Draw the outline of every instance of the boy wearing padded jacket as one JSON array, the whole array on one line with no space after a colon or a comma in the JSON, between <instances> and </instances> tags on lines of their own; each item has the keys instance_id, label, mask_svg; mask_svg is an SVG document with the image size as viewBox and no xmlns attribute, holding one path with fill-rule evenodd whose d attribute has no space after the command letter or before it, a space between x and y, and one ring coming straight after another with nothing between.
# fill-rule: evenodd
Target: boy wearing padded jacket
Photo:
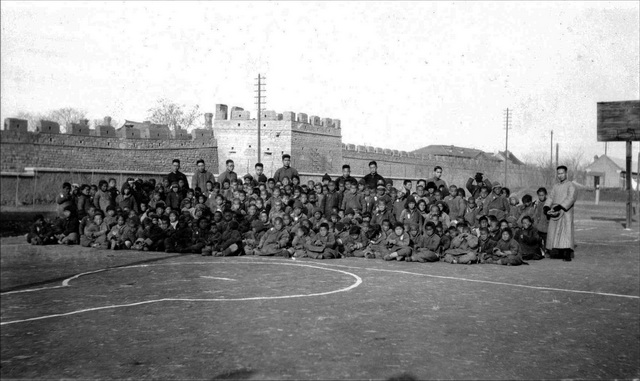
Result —
<instances>
[{"instance_id":1,"label":"boy wearing padded jacket","mask_svg":"<svg viewBox=\"0 0 640 381\"><path fill-rule=\"evenodd\" d=\"M265 256L270 256L279 255L289 257L289 253L286 249L289 241L289 235L283 227L283 219L277 216L273 221L273 227L266 231L260 240L260 242L254 251L254 255Z\"/></svg>"},{"instance_id":2,"label":"boy wearing padded jacket","mask_svg":"<svg viewBox=\"0 0 640 381\"><path fill-rule=\"evenodd\" d=\"M341 256L334 250L336 243L335 237L333 233L329 231L329 225L321 222L319 232L309 240L306 246L307 255L311 258L318 259L327 259L338 258Z\"/></svg>"}]
</instances>

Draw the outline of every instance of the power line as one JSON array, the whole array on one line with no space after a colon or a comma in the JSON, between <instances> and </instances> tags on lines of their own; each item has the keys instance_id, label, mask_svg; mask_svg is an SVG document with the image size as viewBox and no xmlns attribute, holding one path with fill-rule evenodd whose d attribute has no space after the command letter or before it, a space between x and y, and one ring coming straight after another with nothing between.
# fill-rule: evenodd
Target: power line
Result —
<instances>
[{"instance_id":1,"label":"power line","mask_svg":"<svg viewBox=\"0 0 640 381\"><path fill-rule=\"evenodd\" d=\"M504 175L504 187L507 187L508 169L508 161L509 157L508 144L508 132L510 128L511 118L512 117L510 113L511 110L508 107L505 111L505 128L506 132L505 147L505 166L504 170L505 174Z\"/></svg>"},{"instance_id":2,"label":"power line","mask_svg":"<svg viewBox=\"0 0 640 381\"><path fill-rule=\"evenodd\" d=\"M262 106L266 104L265 97L261 94L266 91L263 87L267 85L261 81L266 79L266 77L260 75L259 73L257 78L254 79L258 82L254 85L257 86L257 90L254 91L258 93L254 98L257 99L255 103L257 106L257 149L258 153L257 158L257 162L261 162L261 112Z\"/></svg>"}]
</instances>

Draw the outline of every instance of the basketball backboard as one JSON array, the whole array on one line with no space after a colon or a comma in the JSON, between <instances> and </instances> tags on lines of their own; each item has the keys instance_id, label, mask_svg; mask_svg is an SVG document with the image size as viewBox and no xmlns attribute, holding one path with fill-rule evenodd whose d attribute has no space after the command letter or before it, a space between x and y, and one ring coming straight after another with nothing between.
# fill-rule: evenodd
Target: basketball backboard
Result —
<instances>
[{"instance_id":1,"label":"basketball backboard","mask_svg":"<svg viewBox=\"0 0 640 381\"><path fill-rule=\"evenodd\" d=\"M640 100L634 101L604 102L597 102L597 140L602 142L611 141L640 141Z\"/></svg>"}]
</instances>

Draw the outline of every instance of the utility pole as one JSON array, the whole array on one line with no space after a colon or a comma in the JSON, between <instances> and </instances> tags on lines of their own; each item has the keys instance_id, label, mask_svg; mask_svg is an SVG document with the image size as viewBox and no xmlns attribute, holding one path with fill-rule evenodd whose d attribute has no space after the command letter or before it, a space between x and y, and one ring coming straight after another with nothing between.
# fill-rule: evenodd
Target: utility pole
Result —
<instances>
[{"instance_id":1,"label":"utility pole","mask_svg":"<svg viewBox=\"0 0 640 381\"><path fill-rule=\"evenodd\" d=\"M556 169L559 165L559 143L556 143Z\"/></svg>"},{"instance_id":2,"label":"utility pole","mask_svg":"<svg viewBox=\"0 0 640 381\"><path fill-rule=\"evenodd\" d=\"M509 111L511 111L507 108L505 112L505 128L506 132L505 147L505 156L504 177L504 187L507 187L507 181L508 161L509 157L508 148L508 135L510 120L511 117Z\"/></svg>"},{"instance_id":3,"label":"utility pole","mask_svg":"<svg viewBox=\"0 0 640 381\"><path fill-rule=\"evenodd\" d=\"M550 155L550 167L554 166L553 165L553 134L554 134L552 129L551 132L551 138Z\"/></svg>"},{"instance_id":4,"label":"utility pole","mask_svg":"<svg viewBox=\"0 0 640 381\"><path fill-rule=\"evenodd\" d=\"M257 162L261 162L261 113L262 107L265 103L262 99L267 97L261 94L265 91L263 88L266 84L261 81L267 78L259 74L256 79L258 83L254 85L257 86L257 90L254 91L258 93L254 98L256 98L257 110Z\"/></svg>"}]
</instances>

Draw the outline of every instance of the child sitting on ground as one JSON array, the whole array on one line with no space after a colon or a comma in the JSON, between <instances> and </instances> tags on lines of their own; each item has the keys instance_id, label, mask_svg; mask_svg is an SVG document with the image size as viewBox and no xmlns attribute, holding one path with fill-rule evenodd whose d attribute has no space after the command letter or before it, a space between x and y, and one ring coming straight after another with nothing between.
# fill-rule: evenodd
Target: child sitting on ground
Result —
<instances>
[{"instance_id":1,"label":"child sitting on ground","mask_svg":"<svg viewBox=\"0 0 640 381\"><path fill-rule=\"evenodd\" d=\"M318 259L326 259L339 258L340 256L334 249L336 244L335 237L333 233L329 231L329 225L321 222L319 232L309 240L306 246L307 255L311 258Z\"/></svg>"},{"instance_id":2,"label":"child sitting on ground","mask_svg":"<svg viewBox=\"0 0 640 381\"><path fill-rule=\"evenodd\" d=\"M96 211L93 220L89 225L85 227L83 234L80 239L81 245L85 247L100 248L106 248L106 237L109 230L107 224L103 220L103 216L104 216L102 211Z\"/></svg>"},{"instance_id":3,"label":"child sitting on ground","mask_svg":"<svg viewBox=\"0 0 640 381\"><path fill-rule=\"evenodd\" d=\"M274 225L263 235L256 249L254 249L254 255L265 256L269 256L280 255L289 258L289 253L286 249L289 240L289 236L286 230L283 229L283 221L281 217L276 217L273 221Z\"/></svg>"},{"instance_id":4,"label":"child sitting on ground","mask_svg":"<svg viewBox=\"0 0 640 381\"><path fill-rule=\"evenodd\" d=\"M79 243L79 223L74 206L67 206L62 210L63 218L58 220L54 229L55 237L58 241L58 244L63 244L70 245Z\"/></svg>"},{"instance_id":5,"label":"child sitting on ground","mask_svg":"<svg viewBox=\"0 0 640 381\"><path fill-rule=\"evenodd\" d=\"M126 226L126 220L124 216L120 214L116 219L116 225L112 226L107 236L107 248L114 250L122 249L121 242L122 237L124 230Z\"/></svg>"},{"instance_id":6,"label":"child sitting on ground","mask_svg":"<svg viewBox=\"0 0 640 381\"><path fill-rule=\"evenodd\" d=\"M289 251L289 255L294 258L300 258L307 257L306 247L310 238L309 235L309 230L307 226L301 225L297 228L295 237L293 239L291 247L287 249Z\"/></svg>"},{"instance_id":7,"label":"child sitting on ground","mask_svg":"<svg viewBox=\"0 0 640 381\"><path fill-rule=\"evenodd\" d=\"M533 225L533 221L531 217L526 215L521 218L522 228L516 232L516 240L520 246L521 254L523 260L539 260L544 258L540 249L540 238L537 230Z\"/></svg>"},{"instance_id":8,"label":"child sitting on ground","mask_svg":"<svg viewBox=\"0 0 640 381\"><path fill-rule=\"evenodd\" d=\"M450 263L470 264L477 262L478 257L476 251L478 244L478 238L473 234L468 226L464 225L461 230L463 231L452 240L450 249L445 251L444 261Z\"/></svg>"},{"instance_id":9,"label":"child sitting on ground","mask_svg":"<svg viewBox=\"0 0 640 381\"><path fill-rule=\"evenodd\" d=\"M383 258L385 261L394 260L402 261L407 257L411 257L412 253L412 249L410 245L410 239L409 234L405 232L404 226L402 222L398 222L395 224L394 231L387 237L386 244L387 242L386 252Z\"/></svg>"},{"instance_id":10,"label":"child sitting on ground","mask_svg":"<svg viewBox=\"0 0 640 381\"><path fill-rule=\"evenodd\" d=\"M440 245L440 238L436 233L436 229L435 225L432 221L428 221L425 226L425 232L415 244L416 249L410 258L415 262L435 262L439 261L439 255L438 253Z\"/></svg>"},{"instance_id":11,"label":"child sitting on ground","mask_svg":"<svg viewBox=\"0 0 640 381\"><path fill-rule=\"evenodd\" d=\"M513 238L513 234L510 228L507 228L502 231L500 240L498 241L493 249L491 254L485 254L482 263L515 266L528 263L522 261L522 259L518 243Z\"/></svg>"},{"instance_id":12,"label":"child sitting on ground","mask_svg":"<svg viewBox=\"0 0 640 381\"><path fill-rule=\"evenodd\" d=\"M244 252L242 245L242 235L239 230L239 225L237 221L234 220L229 222L226 230L222 234L219 239L215 239L215 235L210 235L211 242L202 249L202 256L211 255L218 257L223 256L235 256L242 255Z\"/></svg>"},{"instance_id":13,"label":"child sitting on ground","mask_svg":"<svg viewBox=\"0 0 640 381\"><path fill-rule=\"evenodd\" d=\"M31 228L29 233L27 235L27 242L33 245L47 245L53 243L57 241L54 235L51 225L47 222L42 214L37 214L34 219L34 223Z\"/></svg>"}]
</instances>

